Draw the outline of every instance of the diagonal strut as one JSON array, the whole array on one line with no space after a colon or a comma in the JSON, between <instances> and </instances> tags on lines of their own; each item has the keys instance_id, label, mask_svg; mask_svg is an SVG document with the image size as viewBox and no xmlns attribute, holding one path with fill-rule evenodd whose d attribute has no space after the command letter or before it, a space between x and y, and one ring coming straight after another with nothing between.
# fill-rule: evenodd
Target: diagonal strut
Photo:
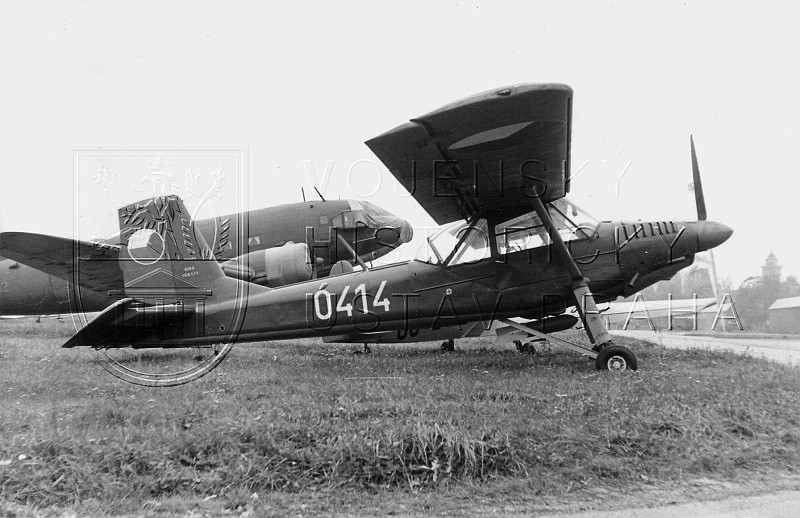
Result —
<instances>
[{"instance_id":1,"label":"diagonal strut","mask_svg":"<svg viewBox=\"0 0 800 518\"><path fill-rule=\"evenodd\" d=\"M550 235L556 255L568 270L572 281L571 288L574 294L578 311L588 336L593 345L595 350L600 350L611 341L611 337L607 330L588 285L588 280L583 275L572 257L539 196L531 197L535 211Z\"/></svg>"}]
</instances>

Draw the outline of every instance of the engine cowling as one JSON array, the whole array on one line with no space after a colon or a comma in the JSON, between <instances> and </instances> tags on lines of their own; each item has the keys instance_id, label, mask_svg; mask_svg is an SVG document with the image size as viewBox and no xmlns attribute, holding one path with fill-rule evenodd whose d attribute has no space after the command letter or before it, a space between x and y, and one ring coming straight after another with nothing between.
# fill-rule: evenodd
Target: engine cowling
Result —
<instances>
[{"instance_id":1,"label":"engine cowling","mask_svg":"<svg viewBox=\"0 0 800 518\"><path fill-rule=\"evenodd\" d=\"M244 256L240 256L222 263L222 268L226 275L269 287L277 287L312 279L312 266L309 261L309 252L307 244L290 242L280 247L266 249L252 252Z\"/></svg>"}]
</instances>

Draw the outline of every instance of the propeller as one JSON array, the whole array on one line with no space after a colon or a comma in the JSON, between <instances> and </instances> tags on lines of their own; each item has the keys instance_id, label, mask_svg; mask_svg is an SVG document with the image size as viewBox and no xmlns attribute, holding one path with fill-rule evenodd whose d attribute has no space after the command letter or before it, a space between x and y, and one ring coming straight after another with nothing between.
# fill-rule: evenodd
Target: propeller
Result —
<instances>
[{"instance_id":1,"label":"propeller","mask_svg":"<svg viewBox=\"0 0 800 518\"><path fill-rule=\"evenodd\" d=\"M692 136L690 136L692 166L693 174L693 188L697 210L697 218L699 221L703 221L707 219L707 215L703 191L698 162L696 154L695 147Z\"/></svg>"},{"instance_id":2,"label":"propeller","mask_svg":"<svg viewBox=\"0 0 800 518\"><path fill-rule=\"evenodd\" d=\"M711 282L715 300L719 302L720 298L715 261L712 249L728 239L732 232L730 228L719 223L707 221L707 214L699 168L693 136L690 135L691 157L692 162L693 180L692 189L694 192L697 210L698 244L702 244L701 250L707 250L711 260L706 264L710 265Z\"/></svg>"}]
</instances>

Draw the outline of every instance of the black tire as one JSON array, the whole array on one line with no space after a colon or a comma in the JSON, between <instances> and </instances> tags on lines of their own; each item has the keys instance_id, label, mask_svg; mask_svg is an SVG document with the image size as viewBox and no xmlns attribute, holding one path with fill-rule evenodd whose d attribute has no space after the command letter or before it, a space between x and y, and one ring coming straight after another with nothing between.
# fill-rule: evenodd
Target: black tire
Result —
<instances>
[{"instance_id":1,"label":"black tire","mask_svg":"<svg viewBox=\"0 0 800 518\"><path fill-rule=\"evenodd\" d=\"M598 370L602 370L616 372L623 372L627 370L635 371L638 367L636 358L631 350L623 346L612 345L601 350L596 359L595 365Z\"/></svg>"}]
</instances>

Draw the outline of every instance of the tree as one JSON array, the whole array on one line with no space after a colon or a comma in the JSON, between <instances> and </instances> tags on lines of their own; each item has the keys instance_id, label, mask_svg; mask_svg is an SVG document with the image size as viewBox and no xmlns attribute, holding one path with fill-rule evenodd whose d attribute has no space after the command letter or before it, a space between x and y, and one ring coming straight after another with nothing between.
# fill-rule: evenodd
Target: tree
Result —
<instances>
[{"instance_id":1,"label":"tree","mask_svg":"<svg viewBox=\"0 0 800 518\"><path fill-rule=\"evenodd\" d=\"M745 326L750 329L760 329L765 330L765 325L767 318L767 309L772 302L768 298L767 290L761 277L754 276L745 280L733 296L737 310L742 321Z\"/></svg>"},{"instance_id":2,"label":"tree","mask_svg":"<svg viewBox=\"0 0 800 518\"><path fill-rule=\"evenodd\" d=\"M796 277L790 275L781 284L780 291L780 298L795 297L800 296L800 284Z\"/></svg>"}]
</instances>

